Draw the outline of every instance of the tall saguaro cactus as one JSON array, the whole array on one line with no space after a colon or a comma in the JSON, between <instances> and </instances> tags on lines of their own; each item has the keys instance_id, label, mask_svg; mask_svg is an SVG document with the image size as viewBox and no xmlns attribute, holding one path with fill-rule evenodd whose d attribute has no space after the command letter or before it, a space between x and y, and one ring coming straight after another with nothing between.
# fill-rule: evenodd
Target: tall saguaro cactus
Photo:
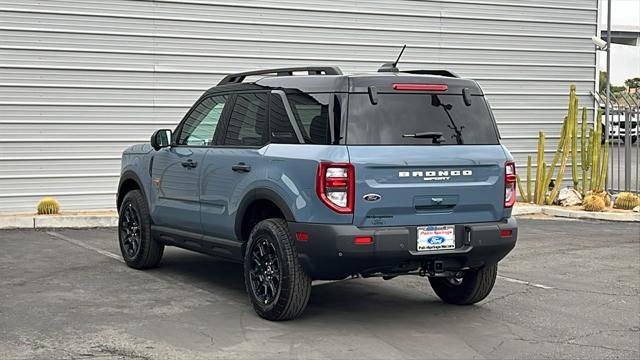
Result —
<instances>
[{"instance_id":1,"label":"tall saguaro cactus","mask_svg":"<svg viewBox=\"0 0 640 360\"><path fill-rule=\"evenodd\" d=\"M593 146L592 151L592 166L590 182L590 190L595 191L599 188L598 179L601 173L601 166L600 158L601 148L602 126L596 124L593 138L591 140ZM597 119L599 119L601 113L599 110L597 114ZM608 142L607 140L605 148L608 148ZM602 165L606 167L606 160Z\"/></svg>"},{"instance_id":2,"label":"tall saguaro cactus","mask_svg":"<svg viewBox=\"0 0 640 360\"><path fill-rule=\"evenodd\" d=\"M544 148L545 136L543 131L539 131L538 145L536 175L534 202L534 203L539 204L545 193L543 185L544 180L545 176L544 153Z\"/></svg>"},{"instance_id":3,"label":"tall saguaro cactus","mask_svg":"<svg viewBox=\"0 0 640 360\"><path fill-rule=\"evenodd\" d=\"M553 176L555 169L562 153L563 147L569 127L568 126L568 116L565 116L561 132L560 139L558 143L557 148L549 168L543 180L543 185L546 189L549 185Z\"/></svg>"},{"instance_id":4,"label":"tall saguaro cactus","mask_svg":"<svg viewBox=\"0 0 640 360\"><path fill-rule=\"evenodd\" d=\"M578 159L577 153L578 123L578 102L577 98L575 94L575 85L572 84L570 90L573 94L574 100L571 104L570 113L573 115L571 131L571 150L572 172L572 178L575 190L580 191L579 186Z\"/></svg>"},{"instance_id":5,"label":"tall saguaro cactus","mask_svg":"<svg viewBox=\"0 0 640 360\"><path fill-rule=\"evenodd\" d=\"M591 164L592 159L590 155L591 153L590 149L592 140L591 138L587 141L588 124L587 115L587 108L583 106L582 111L581 140L580 138L581 149L580 152L581 158L582 180L582 194L585 195L587 191L587 180L588 174ZM592 136L592 130L588 133Z\"/></svg>"},{"instance_id":6,"label":"tall saguaro cactus","mask_svg":"<svg viewBox=\"0 0 640 360\"><path fill-rule=\"evenodd\" d=\"M532 176L532 156L528 155L527 168L526 192L521 180L518 176L518 186L522 199L527 202L532 202L536 204L553 203L562 186L563 178L571 156L572 177L573 185L575 189L585 195L589 192L603 192L607 173L607 164L609 148L609 144L605 141L604 152L601 145L602 131L604 131L597 120L593 129L589 127L587 107L583 107L581 117L581 129L578 129L579 122L578 118L580 111L576 94L576 87L572 84L570 88L568 112L564 119L560 137L553 157L548 167L544 159L545 139L545 133L540 130L538 139L535 180ZM545 195L560 161L556 181L548 197ZM532 194L531 181L535 181L535 187ZM601 111L596 112L596 119L600 119ZM580 170L582 170L582 181L580 181ZM580 148L580 153L578 156L578 140Z\"/></svg>"},{"instance_id":7,"label":"tall saguaro cactus","mask_svg":"<svg viewBox=\"0 0 640 360\"><path fill-rule=\"evenodd\" d=\"M569 146L573 143L572 138L574 125L577 121L577 99L575 96L575 86L572 86L570 101L573 105L570 105L567 123L567 130L565 133L565 138L562 151L562 158L558 173L557 179L553 188L547 200L547 204L551 204L558 194L560 189L561 188L565 170L568 162L569 154Z\"/></svg>"},{"instance_id":8,"label":"tall saguaro cactus","mask_svg":"<svg viewBox=\"0 0 640 360\"><path fill-rule=\"evenodd\" d=\"M531 202L532 200L532 195L531 176L532 156L528 154L527 167L527 185L526 183L527 191L527 202Z\"/></svg>"}]
</instances>

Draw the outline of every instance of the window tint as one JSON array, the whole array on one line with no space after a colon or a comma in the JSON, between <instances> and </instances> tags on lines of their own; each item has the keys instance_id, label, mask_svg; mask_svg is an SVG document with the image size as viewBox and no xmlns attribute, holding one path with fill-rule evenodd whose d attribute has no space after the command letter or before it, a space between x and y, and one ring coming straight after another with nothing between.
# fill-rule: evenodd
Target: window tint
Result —
<instances>
[{"instance_id":1,"label":"window tint","mask_svg":"<svg viewBox=\"0 0 640 360\"><path fill-rule=\"evenodd\" d=\"M329 123L330 119L329 112L329 103L331 98L331 94L289 93L286 95L295 119L305 143L316 144L331 144L331 133Z\"/></svg>"},{"instance_id":2,"label":"window tint","mask_svg":"<svg viewBox=\"0 0 640 360\"><path fill-rule=\"evenodd\" d=\"M268 138L266 131L267 105L266 107L267 97L267 93L255 93L251 94L238 94L236 98L226 131L224 145L251 146L260 146L266 144Z\"/></svg>"},{"instance_id":3,"label":"window tint","mask_svg":"<svg viewBox=\"0 0 640 360\"><path fill-rule=\"evenodd\" d=\"M215 132L226 102L228 96L215 96L207 98L200 102L185 121L180 132L177 144L181 145L204 146L211 145L214 137Z\"/></svg>"},{"instance_id":4,"label":"window tint","mask_svg":"<svg viewBox=\"0 0 640 360\"><path fill-rule=\"evenodd\" d=\"M270 94L270 105L269 126L271 134L271 143L299 144L299 141L289 118L281 96L277 94Z\"/></svg>"},{"instance_id":5,"label":"window tint","mask_svg":"<svg viewBox=\"0 0 640 360\"><path fill-rule=\"evenodd\" d=\"M430 136L414 136L419 133L433 132L442 134L439 140L443 141L442 145L457 145L470 144L474 145L499 143L497 131L485 100L482 96L472 96L471 106L466 106L461 95L431 94L379 94L379 101L377 105L371 104L368 94L349 94L349 110L347 130L347 144L362 145L432 145L434 139Z\"/></svg>"}]
</instances>

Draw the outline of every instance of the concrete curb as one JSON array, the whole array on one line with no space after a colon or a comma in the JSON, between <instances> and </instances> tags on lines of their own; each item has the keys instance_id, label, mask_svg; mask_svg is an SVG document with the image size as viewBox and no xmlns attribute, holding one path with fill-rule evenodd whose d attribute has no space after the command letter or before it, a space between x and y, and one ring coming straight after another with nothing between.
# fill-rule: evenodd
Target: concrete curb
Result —
<instances>
[{"instance_id":1,"label":"concrete curb","mask_svg":"<svg viewBox=\"0 0 640 360\"><path fill-rule=\"evenodd\" d=\"M584 211L551 206L526 205L515 206L512 212L514 216L541 214L556 217L607 221L622 222L640 222L640 213L627 213L605 212L590 212Z\"/></svg>"},{"instance_id":2,"label":"concrete curb","mask_svg":"<svg viewBox=\"0 0 640 360\"><path fill-rule=\"evenodd\" d=\"M56 215L52 216L30 215L24 216L4 216L0 217L0 229L30 229L65 228L84 228L107 227L116 227L118 219L116 215Z\"/></svg>"},{"instance_id":3,"label":"concrete curb","mask_svg":"<svg viewBox=\"0 0 640 360\"><path fill-rule=\"evenodd\" d=\"M41 229L64 228L85 228L108 227L116 227L118 220L117 215L56 215L52 216L30 215L0 216L0 229ZM515 216L521 216L541 214L557 217L620 222L640 222L640 213L602 213L581 211L548 206L528 205L519 205L513 208L512 214Z\"/></svg>"},{"instance_id":4,"label":"concrete curb","mask_svg":"<svg viewBox=\"0 0 640 360\"><path fill-rule=\"evenodd\" d=\"M518 205L520 206L515 206L512 210L512 215L515 216L527 215L540 214L542 213L542 207L537 205Z\"/></svg>"}]
</instances>

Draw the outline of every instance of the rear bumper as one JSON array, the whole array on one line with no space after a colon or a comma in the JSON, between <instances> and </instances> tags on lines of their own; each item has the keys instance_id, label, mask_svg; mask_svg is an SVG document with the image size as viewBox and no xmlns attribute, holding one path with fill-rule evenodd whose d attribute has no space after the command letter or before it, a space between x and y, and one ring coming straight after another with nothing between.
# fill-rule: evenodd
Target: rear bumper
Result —
<instances>
[{"instance_id":1,"label":"rear bumper","mask_svg":"<svg viewBox=\"0 0 640 360\"><path fill-rule=\"evenodd\" d=\"M353 225L316 224L289 222L290 235L295 239L298 232L308 232L308 241L296 241L298 255L306 271L315 279L341 279L354 274L392 274L413 271L419 268L433 266L435 261L441 262L444 271L454 271L467 268L478 268L488 264L496 263L506 256L514 247L517 239L517 226L515 218L509 218L499 222L464 224L456 224L456 248L452 250L433 251L426 253L416 251L417 243L417 228L413 226L401 227L359 228ZM354 237L371 236L374 243L366 245L355 245ZM501 237L501 230L512 230L511 236Z\"/></svg>"}]
</instances>

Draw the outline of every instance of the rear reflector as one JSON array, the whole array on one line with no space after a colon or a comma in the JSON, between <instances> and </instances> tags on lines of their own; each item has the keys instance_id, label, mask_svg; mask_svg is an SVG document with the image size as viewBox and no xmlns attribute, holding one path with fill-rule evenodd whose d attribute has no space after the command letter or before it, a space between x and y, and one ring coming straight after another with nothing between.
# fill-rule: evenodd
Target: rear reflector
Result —
<instances>
[{"instance_id":1,"label":"rear reflector","mask_svg":"<svg viewBox=\"0 0 640 360\"><path fill-rule=\"evenodd\" d=\"M444 84L414 84L394 83L392 86L394 90L407 91L448 91L448 85Z\"/></svg>"},{"instance_id":2,"label":"rear reflector","mask_svg":"<svg viewBox=\"0 0 640 360\"><path fill-rule=\"evenodd\" d=\"M363 245L372 244L373 242L373 238L371 237L355 237L354 239L354 243L357 245Z\"/></svg>"},{"instance_id":3,"label":"rear reflector","mask_svg":"<svg viewBox=\"0 0 640 360\"><path fill-rule=\"evenodd\" d=\"M512 230L510 229L500 230L500 236L504 238L507 237L511 237L512 235Z\"/></svg>"},{"instance_id":4,"label":"rear reflector","mask_svg":"<svg viewBox=\"0 0 640 360\"><path fill-rule=\"evenodd\" d=\"M306 232L296 232L296 239L299 241L307 241L309 238L309 234Z\"/></svg>"}]
</instances>

